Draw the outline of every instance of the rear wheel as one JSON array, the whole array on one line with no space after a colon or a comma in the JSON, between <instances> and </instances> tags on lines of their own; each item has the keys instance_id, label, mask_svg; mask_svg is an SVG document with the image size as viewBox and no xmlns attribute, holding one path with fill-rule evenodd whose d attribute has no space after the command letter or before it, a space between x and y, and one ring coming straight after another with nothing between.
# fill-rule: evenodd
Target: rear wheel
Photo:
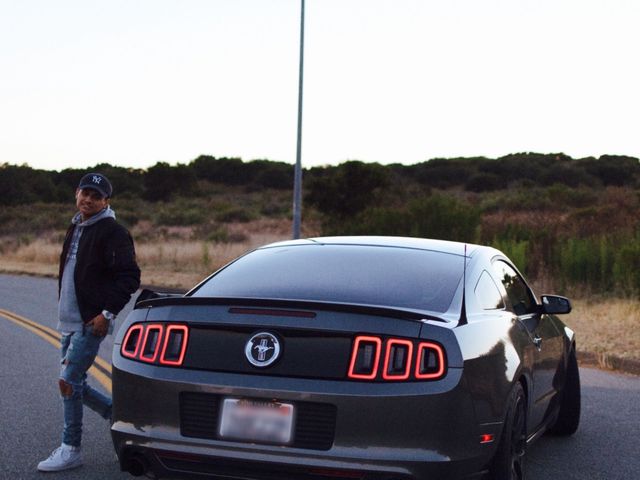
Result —
<instances>
[{"instance_id":1,"label":"rear wheel","mask_svg":"<svg viewBox=\"0 0 640 480\"><path fill-rule=\"evenodd\" d=\"M500 443L491 467L491 474L490 478L494 480L524 480L525 475L526 431L526 398L522 386L519 382L513 389L510 395L508 409Z\"/></svg>"},{"instance_id":2,"label":"rear wheel","mask_svg":"<svg viewBox=\"0 0 640 480\"><path fill-rule=\"evenodd\" d=\"M550 433L558 435L570 435L576 432L579 424L581 405L581 397L579 371L575 351L576 350L572 350L569 356L567 368L565 384L561 394L560 407L557 419L549 429Z\"/></svg>"}]
</instances>

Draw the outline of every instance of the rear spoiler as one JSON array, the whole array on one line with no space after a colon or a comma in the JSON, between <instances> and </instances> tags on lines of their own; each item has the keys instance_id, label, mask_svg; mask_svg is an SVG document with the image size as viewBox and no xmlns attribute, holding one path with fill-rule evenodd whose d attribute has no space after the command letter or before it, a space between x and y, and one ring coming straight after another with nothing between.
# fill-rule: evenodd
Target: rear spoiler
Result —
<instances>
[{"instance_id":1,"label":"rear spoiler","mask_svg":"<svg viewBox=\"0 0 640 480\"><path fill-rule=\"evenodd\" d=\"M135 301L135 308L137 308L140 303L150 300L162 298L177 298L182 297L185 293L173 292L159 292L149 289L145 288L141 290L141 291Z\"/></svg>"},{"instance_id":2,"label":"rear spoiler","mask_svg":"<svg viewBox=\"0 0 640 480\"><path fill-rule=\"evenodd\" d=\"M155 295L142 299L138 298L135 305L135 309L169 306L220 305L258 307L266 307L290 309L315 310L365 314L377 316L388 317L414 321L431 320L447 323L449 322L441 318L419 310L383 307L374 305L342 303L300 300L229 297L188 297L178 294L159 294L151 291Z\"/></svg>"}]
</instances>

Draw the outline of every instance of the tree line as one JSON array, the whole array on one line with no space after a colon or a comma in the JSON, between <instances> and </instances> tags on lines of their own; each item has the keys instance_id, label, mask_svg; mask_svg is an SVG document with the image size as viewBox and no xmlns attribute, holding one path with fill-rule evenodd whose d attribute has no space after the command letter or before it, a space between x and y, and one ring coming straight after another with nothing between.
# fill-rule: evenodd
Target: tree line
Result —
<instances>
[{"instance_id":1,"label":"tree line","mask_svg":"<svg viewBox=\"0 0 640 480\"><path fill-rule=\"evenodd\" d=\"M637 158L627 156L607 155L577 159L561 154L517 153L494 159L484 157L435 159L411 165L366 163L358 161L348 161L336 166L324 166L305 169L303 173L307 204L319 206L325 212L346 217L362 210L382 194L399 193L407 187L444 189L459 188L469 192L490 192L515 186L524 188L560 184L574 188L582 186L592 188L615 186L637 188L640 184L640 164ZM136 197L151 201L168 201L176 197L199 195L204 184L218 184L256 189L291 190L293 182L293 166L287 163L267 160L244 161L239 158L217 157L202 155L187 164L171 165L160 161L148 169L139 169L100 164L84 169L65 169L58 171L35 169L27 165L0 164L0 205L20 205L43 201L63 202L68 200L82 175L91 171L100 171L113 181L116 196Z\"/></svg>"}]
</instances>

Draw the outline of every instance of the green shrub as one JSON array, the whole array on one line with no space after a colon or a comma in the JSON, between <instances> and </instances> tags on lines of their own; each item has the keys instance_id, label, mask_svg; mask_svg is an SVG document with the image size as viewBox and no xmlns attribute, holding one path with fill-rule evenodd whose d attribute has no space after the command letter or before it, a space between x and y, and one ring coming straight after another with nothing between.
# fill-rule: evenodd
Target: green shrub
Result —
<instances>
[{"instance_id":1,"label":"green shrub","mask_svg":"<svg viewBox=\"0 0 640 480\"><path fill-rule=\"evenodd\" d=\"M173 226L190 226L202 224L207 220L207 210L201 206L193 205L188 206L183 202L176 202L172 203L164 204L155 212L154 222L156 225Z\"/></svg>"},{"instance_id":2,"label":"green shrub","mask_svg":"<svg viewBox=\"0 0 640 480\"><path fill-rule=\"evenodd\" d=\"M490 245L499 250L507 256L523 274L528 275L528 261L529 240L498 239L494 239Z\"/></svg>"},{"instance_id":3,"label":"green shrub","mask_svg":"<svg viewBox=\"0 0 640 480\"><path fill-rule=\"evenodd\" d=\"M389 180L384 166L375 163L369 164L358 161L348 161L337 167L322 169L313 172L306 187L305 202L327 216L347 220L369 208L379 205L382 192L389 186Z\"/></svg>"},{"instance_id":4,"label":"green shrub","mask_svg":"<svg viewBox=\"0 0 640 480\"><path fill-rule=\"evenodd\" d=\"M614 262L612 270L613 276L617 285L622 292L629 294L637 294L640 290L640 236L636 236L633 240L620 246L617 250L614 257Z\"/></svg>"},{"instance_id":5,"label":"green shrub","mask_svg":"<svg viewBox=\"0 0 640 480\"><path fill-rule=\"evenodd\" d=\"M479 237L480 213L478 208L453 197L438 194L415 200L409 203L408 208L411 220L410 235L420 237L475 243Z\"/></svg>"},{"instance_id":6,"label":"green shrub","mask_svg":"<svg viewBox=\"0 0 640 480\"><path fill-rule=\"evenodd\" d=\"M228 223L232 222L236 222L245 223L250 221L254 219L255 217L251 212L246 209L242 207L232 207L221 211L217 213L215 217L218 222Z\"/></svg>"},{"instance_id":7,"label":"green shrub","mask_svg":"<svg viewBox=\"0 0 640 480\"><path fill-rule=\"evenodd\" d=\"M27 206L19 206L3 207L0 211L0 235L38 234L53 230L66 230L74 214L74 209L73 204L37 203Z\"/></svg>"},{"instance_id":8,"label":"green shrub","mask_svg":"<svg viewBox=\"0 0 640 480\"><path fill-rule=\"evenodd\" d=\"M216 228L212 229L207 233L205 238L209 241L215 243L227 243L229 240L229 234L227 229L223 226L217 226Z\"/></svg>"},{"instance_id":9,"label":"green shrub","mask_svg":"<svg viewBox=\"0 0 640 480\"><path fill-rule=\"evenodd\" d=\"M557 183L547 188L546 193L551 202L557 206L579 208L585 208L597 204L599 198L593 189L583 188L571 188L562 184Z\"/></svg>"},{"instance_id":10,"label":"green shrub","mask_svg":"<svg viewBox=\"0 0 640 480\"><path fill-rule=\"evenodd\" d=\"M597 237L581 238L569 238L559 244L559 258L556 275L560 278L565 285L581 285L590 287L602 292L617 290L622 293L629 294L640 292L640 236L620 235L602 235Z\"/></svg>"},{"instance_id":11,"label":"green shrub","mask_svg":"<svg viewBox=\"0 0 640 480\"><path fill-rule=\"evenodd\" d=\"M465 186L465 190L476 192L485 192L499 190L505 187L505 182L500 176L492 173L480 173L470 177Z\"/></svg>"},{"instance_id":12,"label":"green shrub","mask_svg":"<svg viewBox=\"0 0 640 480\"><path fill-rule=\"evenodd\" d=\"M460 241L473 243L477 241L480 222L480 214L477 208L453 197L442 195L433 195L408 202L407 207L376 207L367 209L359 215L346 220L340 220L332 219L325 227L325 234L393 235L417 237Z\"/></svg>"}]
</instances>

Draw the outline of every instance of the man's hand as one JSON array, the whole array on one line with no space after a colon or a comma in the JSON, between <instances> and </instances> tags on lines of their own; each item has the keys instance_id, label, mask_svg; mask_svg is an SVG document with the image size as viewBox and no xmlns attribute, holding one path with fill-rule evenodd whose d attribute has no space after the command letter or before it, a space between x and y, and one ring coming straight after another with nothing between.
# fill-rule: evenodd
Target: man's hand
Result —
<instances>
[{"instance_id":1,"label":"man's hand","mask_svg":"<svg viewBox=\"0 0 640 480\"><path fill-rule=\"evenodd\" d=\"M107 334L110 322L106 319L102 313L101 313L89 321L86 325L92 327L92 333L98 337L102 337Z\"/></svg>"}]
</instances>

